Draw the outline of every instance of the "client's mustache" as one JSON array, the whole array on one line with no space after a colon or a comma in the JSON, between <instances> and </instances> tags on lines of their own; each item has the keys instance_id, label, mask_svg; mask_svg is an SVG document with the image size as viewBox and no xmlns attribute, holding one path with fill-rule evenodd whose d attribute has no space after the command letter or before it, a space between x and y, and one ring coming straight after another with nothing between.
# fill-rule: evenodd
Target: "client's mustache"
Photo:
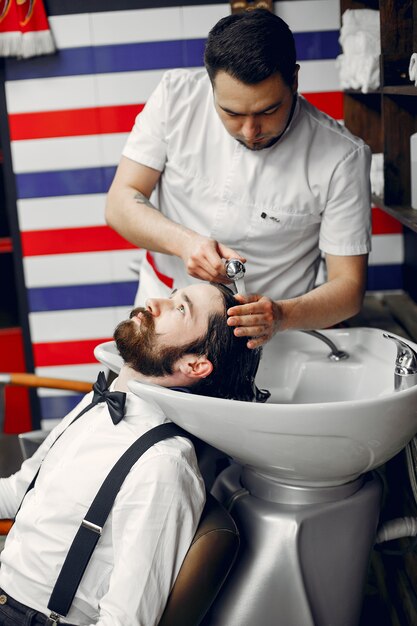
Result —
<instances>
[{"instance_id":1,"label":"client's mustache","mask_svg":"<svg viewBox=\"0 0 417 626\"><path fill-rule=\"evenodd\" d=\"M151 313L146 308L142 307L137 307L130 312L129 319L131 319L140 313L142 314L142 320L141 327L147 330L150 330L154 328L154 319Z\"/></svg>"}]
</instances>

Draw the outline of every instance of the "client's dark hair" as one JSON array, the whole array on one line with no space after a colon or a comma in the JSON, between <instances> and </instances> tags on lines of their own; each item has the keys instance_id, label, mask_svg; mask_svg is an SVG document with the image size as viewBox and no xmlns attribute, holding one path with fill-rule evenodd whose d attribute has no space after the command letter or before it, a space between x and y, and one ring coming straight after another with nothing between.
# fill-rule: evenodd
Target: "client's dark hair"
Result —
<instances>
[{"instance_id":1,"label":"client's dark hair","mask_svg":"<svg viewBox=\"0 0 417 626\"><path fill-rule=\"evenodd\" d=\"M262 352L261 348L253 349L247 348L248 337L235 337L232 327L228 326L226 322L227 317L226 312L229 308L237 304L232 291L227 287L218 283L210 283L219 290L222 296L224 305L224 312L209 315L207 335L187 346L187 352L194 354L204 354L213 363L213 371L207 378L201 379L192 388L193 393L202 395L247 401L265 401L269 395L266 391L266 397L256 387L254 382Z\"/></svg>"},{"instance_id":2,"label":"client's dark hair","mask_svg":"<svg viewBox=\"0 0 417 626\"><path fill-rule=\"evenodd\" d=\"M296 65L296 52L293 34L286 23L282 19L265 9L258 9L230 15L221 19L209 32L205 50L204 62L212 83L219 71L224 71L238 80L246 84L255 84L278 72L289 87L293 84Z\"/></svg>"}]
</instances>

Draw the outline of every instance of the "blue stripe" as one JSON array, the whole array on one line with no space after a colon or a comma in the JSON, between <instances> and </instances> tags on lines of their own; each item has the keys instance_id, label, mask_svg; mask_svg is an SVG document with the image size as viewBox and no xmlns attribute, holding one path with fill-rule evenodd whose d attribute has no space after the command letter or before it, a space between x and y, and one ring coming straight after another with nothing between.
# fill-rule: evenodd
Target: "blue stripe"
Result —
<instances>
[{"instance_id":1,"label":"blue stripe","mask_svg":"<svg viewBox=\"0 0 417 626\"><path fill-rule=\"evenodd\" d=\"M367 290L371 291L388 290L396 290L404 288L403 273L403 265L399 264L397 265L377 265L369 266L368 269Z\"/></svg>"},{"instance_id":2,"label":"blue stripe","mask_svg":"<svg viewBox=\"0 0 417 626\"><path fill-rule=\"evenodd\" d=\"M29 308L30 312L35 312L65 310L122 306L133 306L138 283L137 281L131 281L127 282L119 282L95 284L52 287L41 287L28 289Z\"/></svg>"},{"instance_id":3,"label":"blue stripe","mask_svg":"<svg viewBox=\"0 0 417 626\"><path fill-rule=\"evenodd\" d=\"M82 394L70 394L72 395L39 397L42 419L61 419L67 415L81 400L85 396Z\"/></svg>"},{"instance_id":4,"label":"blue stripe","mask_svg":"<svg viewBox=\"0 0 417 626\"><path fill-rule=\"evenodd\" d=\"M297 53L297 61L303 61L314 60L335 59L341 52L339 41L340 31L334 31L295 33L294 35Z\"/></svg>"},{"instance_id":5,"label":"blue stripe","mask_svg":"<svg viewBox=\"0 0 417 626\"><path fill-rule=\"evenodd\" d=\"M71 48L60 50L54 55L49 55L27 59L23 62L15 59L5 59L5 70L6 80L15 80L104 73L165 69L181 67L202 67L205 39L185 39L183 40L163 41ZM322 32L306 32L294 34L297 50L298 61L325 59L334 59L340 52L338 40L340 31L324 31Z\"/></svg>"},{"instance_id":6,"label":"blue stripe","mask_svg":"<svg viewBox=\"0 0 417 626\"><path fill-rule=\"evenodd\" d=\"M197 67L203 65L203 52L205 40L195 40L196 44L186 40L150 42L74 48L63 49L53 56L36 57L28 60L28 64L12 59L6 61L6 80L15 80L104 73L166 69L190 66Z\"/></svg>"},{"instance_id":7,"label":"blue stripe","mask_svg":"<svg viewBox=\"0 0 417 626\"><path fill-rule=\"evenodd\" d=\"M16 179L17 195L19 199L30 198L73 195L78 194L86 194L107 193L114 176L116 170L116 166L111 166L107 167L98 167L68 170L49 171L17 174Z\"/></svg>"}]
</instances>

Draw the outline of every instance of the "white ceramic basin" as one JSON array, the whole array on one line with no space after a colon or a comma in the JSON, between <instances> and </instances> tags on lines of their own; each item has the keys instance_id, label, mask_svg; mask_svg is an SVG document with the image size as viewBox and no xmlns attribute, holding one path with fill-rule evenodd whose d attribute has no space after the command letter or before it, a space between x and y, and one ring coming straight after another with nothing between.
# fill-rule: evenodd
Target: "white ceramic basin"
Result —
<instances>
[{"instance_id":1,"label":"white ceramic basin","mask_svg":"<svg viewBox=\"0 0 417 626\"><path fill-rule=\"evenodd\" d=\"M343 484L384 463L404 447L417 431L417 385L404 391L394 391L394 370L396 348L393 342L384 338L382 329L354 328L323 331L339 348L349 352L350 358L335 363L327 359L330 349L318 339L300 332L279 333L266 345L257 378L258 387L270 389L271 397L265 405L204 397L174 391L161 387L132 382L131 389L140 396L158 403L172 420L190 432L223 451L240 463L253 469L258 473L291 484L324 486ZM112 342L97 346L96 357L116 372L120 369L121 361ZM417 351L417 345L408 343Z\"/></svg>"}]
</instances>

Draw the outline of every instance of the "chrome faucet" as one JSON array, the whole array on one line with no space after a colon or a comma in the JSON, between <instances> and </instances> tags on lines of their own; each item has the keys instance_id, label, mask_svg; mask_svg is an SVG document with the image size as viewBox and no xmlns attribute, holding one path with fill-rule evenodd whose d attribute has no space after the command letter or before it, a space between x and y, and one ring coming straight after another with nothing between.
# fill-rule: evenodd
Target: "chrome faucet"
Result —
<instances>
[{"instance_id":1,"label":"chrome faucet","mask_svg":"<svg viewBox=\"0 0 417 626\"><path fill-rule=\"evenodd\" d=\"M404 341L387 333L382 333L385 338L393 340L397 348L397 354L395 363L394 378L394 386L396 391L407 389L417 384L417 353Z\"/></svg>"},{"instance_id":2,"label":"chrome faucet","mask_svg":"<svg viewBox=\"0 0 417 626\"><path fill-rule=\"evenodd\" d=\"M302 330L301 332L308 334L317 338L324 342L326 345L330 347L331 351L328 357L330 360L335 361L345 360L345 359L349 358L349 354L344 351L339 349L328 337L321 333L315 330Z\"/></svg>"}]
</instances>

